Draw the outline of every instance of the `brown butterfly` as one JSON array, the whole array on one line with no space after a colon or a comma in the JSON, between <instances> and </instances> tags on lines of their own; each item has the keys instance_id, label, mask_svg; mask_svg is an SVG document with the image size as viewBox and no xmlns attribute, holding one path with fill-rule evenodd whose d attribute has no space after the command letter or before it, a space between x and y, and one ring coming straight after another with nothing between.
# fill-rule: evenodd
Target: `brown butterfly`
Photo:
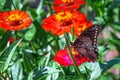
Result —
<instances>
[{"instance_id":1,"label":"brown butterfly","mask_svg":"<svg viewBox=\"0 0 120 80\"><path fill-rule=\"evenodd\" d=\"M97 38L99 34L101 27L98 25L94 25L88 28L80 34L78 38L74 41L75 42L71 44L74 49L79 53L86 57L91 61L93 61L93 62L97 60L98 56L97 42Z\"/></svg>"}]
</instances>

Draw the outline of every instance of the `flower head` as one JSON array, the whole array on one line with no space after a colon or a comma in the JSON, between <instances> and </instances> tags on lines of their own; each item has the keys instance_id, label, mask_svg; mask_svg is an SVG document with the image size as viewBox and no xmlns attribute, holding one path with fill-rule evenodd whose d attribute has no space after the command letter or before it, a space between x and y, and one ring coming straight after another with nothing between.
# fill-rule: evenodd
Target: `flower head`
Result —
<instances>
[{"instance_id":1,"label":"flower head","mask_svg":"<svg viewBox=\"0 0 120 80\"><path fill-rule=\"evenodd\" d=\"M57 13L63 11L69 10L70 11L75 9L75 10L79 8L81 6L79 5L85 4L84 0L55 0L53 3L53 8Z\"/></svg>"},{"instance_id":2,"label":"flower head","mask_svg":"<svg viewBox=\"0 0 120 80\"><path fill-rule=\"evenodd\" d=\"M68 51L68 49L64 50L59 50L56 54L54 58L54 62L55 61L62 65L63 66L72 66L73 64L72 60L70 58ZM74 48L71 48L73 56L75 61L78 66L85 62L89 62L89 60L85 57L84 57L73 49Z\"/></svg>"},{"instance_id":3,"label":"flower head","mask_svg":"<svg viewBox=\"0 0 120 80\"><path fill-rule=\"evenodd\" d=\"M58 35L58 36L63 34L67 32L71 32L72 31L72 27L73 29L74 27L75 35L78 35L88 27L89 27L93 24L92 23L88 21L85 15L86 14L81 13L78 11L73 11L72 13L67 11L65 12L60 12L55 15L52 15L47 18L46 17L43 21L43 23L42 27L47 31L49 31L54 34Z\"/></svg>"},{"instance_id":4,"label":"flower head","mask_svg":"<svg viewBox=\"0 0 120 80\"><path fill-rule=\"evenodd\" d=\"M4 19L3 12L0 12L0 28L2 28L2 26L6 26L4 22Z\"/></svg>"},{"instance_id":5,"label":"flower head","mask_svg":"<svg viewBox=\"0 0 120 80\"><path fill-rule=\"evenodd\" d=\"M76 10L76 11L73 12L73 16L74 14L72 21L73 19L74 25L74 34L78 36L79 35L87 28L93 26L93 23L87 20L87 19L85 14L80 12Z\"/></svg>"},{"instance_id":6,"label":"flower head","mask_svg":"<svg viewBox=\"0 0 120 80\"><path fill-rule=\"evenodd\" d=\"M14 10L12 11L4 12L1 14L0 15L2 15L2 18L0 18L0 27L4 28L6 30L21 30L22 29L30 26L31 22L32 21L30 17L25 11Z\"/></svg>"},{"instance_id":7,"label":"flower head","mask_svg":"<svg viewBox=\"0 0 120 80\"><path fill-rule=\"evenodd\" d=\"M71 21L72 15L70 12L61 12L55 15L52 15L49 17L43 20L43 24L42 27L47 31L49 31L53 33L53 34L60 35L64 34L66 32L70 32L72 28L73 24L72 19Z\"/></svg>"},{"instance_id":8,"label":"flower head","mask_svg":"<svg viewBox=\"0 0 120 80\"><path fill-rule=\"evenodd\" d=\"M11 45L15 40L14 39L14 38L15 37L10 37L9 41Z\"/></svg>"},{"instance_id":9,"label":"flower head","mask_svg":"<svg viewBox=\"0 0 120 80\"><path fill-rule=\"evenodd\" d=\"M15 42L16 40L20 40L20 38L17 38L15 41L14 37L11 36L9 40L10 45L11 44ZM18 46L21 46L21 43L19 43Z\"/></svg>"}]
</instances>

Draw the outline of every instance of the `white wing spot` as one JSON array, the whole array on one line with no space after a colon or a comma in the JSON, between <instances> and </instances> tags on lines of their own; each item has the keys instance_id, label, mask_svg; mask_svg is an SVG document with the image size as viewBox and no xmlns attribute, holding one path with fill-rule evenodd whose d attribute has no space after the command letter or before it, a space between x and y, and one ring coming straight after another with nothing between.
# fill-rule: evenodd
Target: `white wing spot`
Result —
<instances>
[{"instance_id":1,"label":"white wing spot","mask_svg":"<svg viewBox=\"0 0 120 80\"><path fill-rule=\"evenodd\" d=\"M98 36L94 36L95 40L97 37Z\"/></svg>"},{"instance_id":2,"label":"white wing spot","mask_svg":"<svg viewBox=\"0 0 120 80\"><path fill-rule=\"evenodd\" d=\"M95 44L96 44L95 40L94 43Z\"/></svg>"}]
</instances>

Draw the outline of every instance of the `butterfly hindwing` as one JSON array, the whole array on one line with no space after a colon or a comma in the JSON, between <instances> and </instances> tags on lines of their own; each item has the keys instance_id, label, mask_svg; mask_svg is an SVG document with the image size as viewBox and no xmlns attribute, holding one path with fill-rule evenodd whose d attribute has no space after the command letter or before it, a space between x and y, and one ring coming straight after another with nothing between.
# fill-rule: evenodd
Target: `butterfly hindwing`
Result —
<instances>
[{"instance_id":1,"label":"butterfly hindwing","mask_svg":"<svg viewBox=\"0 0 120 80\"><path fill-rule=\"evenodd\" d=\"M78 53L82 54L82 55L87 57L88 58L92 61L96 61L97 59L98 53L96 43L97 45L97 38L100 31L100 26L99 25L95 25L91 27L86 29L86 30L82 32L78 38L76 39L72 45L75 50L79 52Z\"/></svg>"}]
</instances>

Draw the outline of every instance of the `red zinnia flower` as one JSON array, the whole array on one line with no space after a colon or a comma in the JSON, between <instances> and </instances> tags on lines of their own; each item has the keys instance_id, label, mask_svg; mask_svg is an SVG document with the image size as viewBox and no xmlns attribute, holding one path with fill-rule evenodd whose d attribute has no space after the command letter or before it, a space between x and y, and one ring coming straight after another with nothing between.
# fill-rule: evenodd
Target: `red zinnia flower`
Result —
<instances>
[{"instance_id":1,"label":"red zinnia flower","mask_svg":"<svg viewBox=\"0 0 120 80\"><path fill-rule=\"evenodd\" d=\"M78 35L84 30L88 27L92 25L92 23L87 20L85 14L78 12L80 11L75 11L71 13L66 11L67 12L60 12L55 15L52 15L47 18L46 17L43 21L43 25L42 26L46 31L50 31L52 33L57 35L61 35L67 32L71 32L72 30L70 29L74 28L75 34L76 35Z\"/></svg>"},{"instance_id":2,"label":"red zinnia flower","mask_svg":"<svg viewBox=\"0 0 120 80\"><path fill-rule=\"evenodd\" d=\"M55 0L53 3L53 8L57 13L65 10L70 10L77 9L81 6L79 5L85 4L84 0Z\"/></svg>"},{"instance_id":3,"label":"red zinnia flower","mask_svg":"<svg viewBox=\"0 0 120 80\"><path fill-rule=\"evenodd\" d=\"M15 40L14 39L14 38L15 37L10 37L9 41L11 45Z\"/></svg>"},{"instance_id":4,"label":"red zinnia flower","mask_svg":"<svg viewBox=\"0 0 120 80\"><path fill-rule=\"evenodd\" d=\"M2 26L6 26L4 20L3 12L0 12L0 28L2 28Z\"/></svg>"},{"instance_id":5,"label":"red zinnia flower","mask_svg":"<svg viewBox=\"0 0 120 80\"><path fill-rule=\"evenodd\" d=\"M30 17L25 11L14 10L12 11L4 12L1 14L0 15L1 15L0 20L0 27L4 28L6 30L21 30L22 29L30 26L31 22L32 21Z\"/></svg>"},{"instance_id":6,"label":"red zinnia flower","mask_svg":"<svg viewBox=\"0 0 120 80\"><path fill-rule=\"evenodd\" d=\"M64 50L59 50L56 54L54 58L54 62L55 61L62 65L63 66L72 66L73 64L72 60L70 58L68 51L68 49ZM73 56L75 61L78 66L85 62L89 62L89 60L85 57L84 57L73 49L74 48L71 48Z\"/></svg>"},{"instance_id":7,"label":"red zinnia flower","mask_svg":"<svg viewBox=\"0 0 120 80\"><path fill-rule=\"evenodd\" d=\"M9 42L11 45L14 41L15 43L15 41L14 37L10 37ZM21 43L19 43L18 46L21 46ZM17 40L20 40L20 38L17 38Z\"/></svg>"}]
</instances>

